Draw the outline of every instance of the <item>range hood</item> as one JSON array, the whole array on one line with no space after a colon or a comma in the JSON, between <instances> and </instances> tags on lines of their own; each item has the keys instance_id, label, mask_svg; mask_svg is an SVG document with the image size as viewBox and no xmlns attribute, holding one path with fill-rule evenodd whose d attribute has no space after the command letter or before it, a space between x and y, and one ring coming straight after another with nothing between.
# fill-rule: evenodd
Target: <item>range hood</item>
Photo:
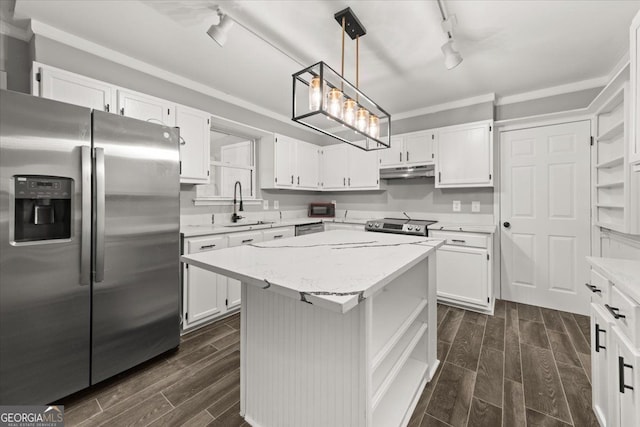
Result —
<instances>
[{"instance_id":1,"label":"range hood","mask_svg":"<svg viewBox=\"0 0 640 427\"><path fill-rule=\"evenodd\" d=\"M434 165L418 165L420 166L415 166L393 167L380 169L380 179L403 179L427 177L435 177Z\"/></svg>"}]
</instances>

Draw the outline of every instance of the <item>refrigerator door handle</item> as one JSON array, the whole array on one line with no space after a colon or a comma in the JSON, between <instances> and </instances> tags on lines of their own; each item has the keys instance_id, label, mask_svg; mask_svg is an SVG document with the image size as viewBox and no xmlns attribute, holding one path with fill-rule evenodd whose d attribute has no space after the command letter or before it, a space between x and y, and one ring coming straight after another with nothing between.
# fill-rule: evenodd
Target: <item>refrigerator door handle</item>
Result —
<instances>
[{"instance_id":1,"label":"refrigerator door handle","mask_svg":"<svg viewBox=\"0 0 640 427\"><path fill-rule=\"evenodd\" d=\"M80 268L80 285L89 285L91 278L91 223L92 219L91 206L92 166L91 148L88 146L81 146L81 206L82 210L81 227Z\"/></svg>"},{"instance_id":2,"label":"refrigerator door handle","mask_svg":"<svg viewBox=\"0 0 640 427\"><path fill-rule=\"evenodd\" d=\"M95 255L94 278L95 282L102 282L104 279L105 235L105 175L104 152L104 148L94 148L95 164L95 182L94 180L95 190L94 192L95 196Z\"/></svg>"}]
</instances>

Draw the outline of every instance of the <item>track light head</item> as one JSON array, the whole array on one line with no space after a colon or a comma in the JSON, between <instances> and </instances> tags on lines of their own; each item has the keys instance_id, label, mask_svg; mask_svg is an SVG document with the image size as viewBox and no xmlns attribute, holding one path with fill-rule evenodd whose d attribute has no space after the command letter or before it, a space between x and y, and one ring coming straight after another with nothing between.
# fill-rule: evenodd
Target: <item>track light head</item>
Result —
<instances>
[{"instance_id":1,"label":"track light head","mask_svg":"<svg viewBox=\"0 0 640 427\"><path fill-rule=\"evenodd\" d=\"M220 19L219 23L211 25L207 33L208 35L222 47L226 43L228 36L228 32L232 27L234 23L232 19L227 15L218 10L218 15Z\"/></svg>"},{"instance_id":2,"label":"track light head","mask_svg":"<svg viewBox=\"0 0 640 427\"><path fill-rule=\"evenodd\" d=\"M454 48L452 38L446 42L446 43L442 45L441 49L444 55L445 59L445 65L448 70L452 69L459 65L463 60L461 54Z\"/></svg>"}]
</instances>

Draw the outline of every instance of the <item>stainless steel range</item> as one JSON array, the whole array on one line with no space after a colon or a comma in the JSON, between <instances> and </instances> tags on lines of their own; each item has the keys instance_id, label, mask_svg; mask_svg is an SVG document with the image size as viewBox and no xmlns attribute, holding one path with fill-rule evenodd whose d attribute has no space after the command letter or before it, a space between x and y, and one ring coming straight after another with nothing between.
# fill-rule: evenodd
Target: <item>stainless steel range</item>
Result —
<instances>
[{"instance_id":1,"label":"stainless steel range","mask_svg":"<svg viewBox=\"0 0 640 427\"><path fill-rule=\"evenodd\" d=\"M374 220L366 222L365 231L382 232L400 234L424 236L428 236L428 226L437 222L438 221L426 220L422 220L402 218L383 218L385 219Z\"/></svg>"}]
</instances>

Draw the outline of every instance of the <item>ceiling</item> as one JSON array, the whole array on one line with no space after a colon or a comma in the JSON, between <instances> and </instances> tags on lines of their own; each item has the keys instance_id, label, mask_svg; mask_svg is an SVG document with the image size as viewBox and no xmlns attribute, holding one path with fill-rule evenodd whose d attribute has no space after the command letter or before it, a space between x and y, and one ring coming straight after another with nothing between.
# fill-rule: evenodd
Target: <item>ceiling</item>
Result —
<instances>
[{"instance_id":1,"label":"ceiling","mask_svg":"<svg viewBox=\"0 0 640 427\"><path fill-rule=\"evenodd\" d=\"M441 28L439 9L435 1L375 1L309 0L305 1L251 0L216 1L198 0L84 0L16 0L16 18L31 18L222 92L283 117L291 117L291 74L322 59L335 70L340 70L341 29L332 16L336 12L350 5L368 31L360 43L360 89L392 115L489 93L502 97L606 76L628 50L628 28L633 17L640 8L640 1L517 0L479 1L444 1L448 12L457 16L456 43L465 60L454 70L445 69L440 47L447 39ZM242 24L233 26L225 47L219 46L204 33L218 18L214 10L218 7ZM347 37L345 79L355 81L355 44ZM250 27L259 37L242 27Z\"/></svg>"}]
</instances>

